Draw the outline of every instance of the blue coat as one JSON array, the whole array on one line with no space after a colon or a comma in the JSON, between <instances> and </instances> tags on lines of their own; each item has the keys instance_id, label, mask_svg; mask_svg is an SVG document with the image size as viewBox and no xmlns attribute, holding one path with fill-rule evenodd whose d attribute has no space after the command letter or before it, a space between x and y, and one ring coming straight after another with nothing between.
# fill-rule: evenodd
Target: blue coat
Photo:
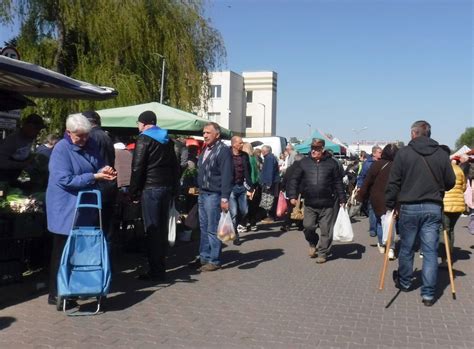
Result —
<instances>
[{"instance_id":1,"label":"blue coat","mask_svg":"<svg viewBox=\"0 0 474 349\"><path fill-rule=\"evenodd\" d=\"M73 144L67 134L54 148L49 163L49 177L48 186L46 192L46 203L48 230L53 233L67 235L69 234L73 224L77 196L79 191L84 190L88 190L96 188L94 174L103 167L104 163L100 157L98 147L92 139L89 139L83 148Z\"/></svg>"},{"instance_id":2,"label":"blue coat","mask_svg":"<svg viewBox=\"0 0 474 349\"><path fill-rule=\"evenodd\" d=\"M278 162L276 158L272 153L268 153L268 154L264 156L264 161L261 174L261 184L266 187L271 187L274 183L279 182L280 178L279 177L279 171Z\"/></svg>"}]
</instances>

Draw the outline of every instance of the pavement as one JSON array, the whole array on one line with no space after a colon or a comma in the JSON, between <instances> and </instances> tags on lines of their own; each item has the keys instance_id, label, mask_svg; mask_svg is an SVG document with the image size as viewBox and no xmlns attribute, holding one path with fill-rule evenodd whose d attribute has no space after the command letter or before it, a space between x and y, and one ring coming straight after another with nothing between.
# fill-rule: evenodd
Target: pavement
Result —
<instances>
[{"instance_id":1,"label":"pavement","mask_svg":"<svg viewBox=\"0 0 474 349\"><path fill-rule=\"evenodd\" d=\"M470 348L474 347L474 280L472 254L474 247L474 237L467 233L467 218L461 218L456 227L457 260L455 266L456 301L452 299L447 270L439 270L438 301L431 307L423 306L419 292L421 259L415 258L417 289L408 293L398 293L391 279L391 273L398 265L397 261L389 262L384 291L377 290L383 256L377 251L375 238L370 238L367 232L367 218L353 224L355 238L353 243L335 243L332 256L327 263L319 265L307 256L308 248L301 231L280 232L278 225L264 225L260 231L242 234L243 244L238 247L230 245L223 249L223 270L200 274L188 268L186 263L193 259L198 247L196 242L179 245L171 250L168 260L169 269L168 282L155 284L134 279L145 259L139 254L119 254L111 293L106 301L104 314L85 317L69 317L47 304L46 290L41 284L45 276L40 274L20 284L0 288L0 348ZM86 309L94 305L86 303L82 307Z\"/></svg>"}]
</instances>

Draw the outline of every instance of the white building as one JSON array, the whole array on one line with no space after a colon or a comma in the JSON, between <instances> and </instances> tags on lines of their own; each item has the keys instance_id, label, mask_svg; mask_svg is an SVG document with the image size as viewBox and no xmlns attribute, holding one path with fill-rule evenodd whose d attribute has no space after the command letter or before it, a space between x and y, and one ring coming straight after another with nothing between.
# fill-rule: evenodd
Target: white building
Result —
<instances>
[{"instance_id":1,"label":"white building","mask_svg":"<svg viewBox=\"0 0 474 349\"><path fill-rule=\"evenodd\" d=\"M263 72L245 72L241 75L231 71L225 71L223 72L213 72L210 77L211 85L210 98L207 106L208 110L206 112L203 107L198 111L198 115L202 117L218 123L222 126L231 130L235 133L249 137L262 136L274 136L276 132L276 112L277 74L271 71Z\"/></svg>"}]
</instances>

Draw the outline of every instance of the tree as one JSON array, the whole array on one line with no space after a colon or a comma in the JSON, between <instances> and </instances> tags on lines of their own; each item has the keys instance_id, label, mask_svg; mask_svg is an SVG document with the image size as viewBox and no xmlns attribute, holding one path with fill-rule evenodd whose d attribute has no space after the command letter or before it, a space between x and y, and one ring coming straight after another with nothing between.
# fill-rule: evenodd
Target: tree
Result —
<instances>
[{"instance_id":1,"label":"tree","mask_svg":"<svg viewBox=\"0 0 474 349\"><path fill-rule=\"evenodd\" d=\"M473 147L474 149L474 127L467 127L463 134L461 134L455 144L456 149L458 149L464 145L466 145L472 149Z\"/></svg>"},{"instance_id":2,"label":"tree","mask_svg":"<svg viewBox=\"0 0 474 349\"><path fill-rule=\"evenodd\" d=\"M54 126L62 128L66 114L83 110L122 106L159 100L163 56L166 62L165 73L164 101L169 105L190 111L208 97L209 72L219 67L225 59L225 50L220 33L203 17L204 6L202 1L140 0L4 0L0 6L0 20L4 23L11 23L14 17L21 21L21 27L17 42L23 60L35 63L84 81L116 88L119 92L117 99L103 102L84 101L38 100L37 104L43 113L52 117Z\"/></svg>"}]
</instances>

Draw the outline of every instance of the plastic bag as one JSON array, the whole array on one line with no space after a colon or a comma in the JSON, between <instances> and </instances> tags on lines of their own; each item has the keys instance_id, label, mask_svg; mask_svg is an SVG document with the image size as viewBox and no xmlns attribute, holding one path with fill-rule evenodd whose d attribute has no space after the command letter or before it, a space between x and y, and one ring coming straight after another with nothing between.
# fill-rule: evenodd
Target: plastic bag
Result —
<instances>
[{"instance_id":1,"label":"plastic bag","mask_svg":"<svg viewBox=\"0 0 474 349\"><path fill-rule=\"evenodd\" d=\"M229 211L225 212L222 212L221 215L218 226L217 235L218 239L222 241L222 242L226 242L234 240L236 236L235 232L230 213Z\"/></svg>"},{"instance_id":2,"label":"plastic bag","mask_svg":"<svg viewBox=\"0 0 474 349\"><path fill-rule=\"evenodd\" d=\"M388 233L390 226L390 224L393 218L393 209L389 214L385 214L381 216L381 222L383 233L382 240L382 244L384 244L385 246L388 237ZM392 230L392 240L394 237L394 233Z\"/></svg>"},{"instance_id":3,"label":"plastic bag","mask_svg":"<svg viewBox=\"0 0 474 349\"><path fill-rule=\"evenodd\" d=\"M169 224L168 229L169 227L168 236L168 241L170 246L173 247L175 243L176 239L176 224L179 217L179 212L176 210L174 200L171 200L169 212Z\"/></svg>"},{"instance_id":4,"label":"plastic bag","mask_svg":"<svg viewBox=\"0 0 474 349\"><path fill-rule=\"evenodd\" d=\"M347 209L340 207L336 221L334 226L333 239L335 241L348 242L353 241L353 231L349 215Z\"/></svg>"},{"instance_id":5,"label":"plastic bag","mask_svg":"<svg viewBox=\"0 0 474 349\"><path fill-rule=\"evenodd\" d=\"M283 192L281 191L280 190L278 201L277 203L276 214L277 217L281 217L284 216L287 211L288 206L287 201Z\"/></svg>"},{"instance_id":6,"label":"plastic bag","mask_svg":"<svg viewBox=\"0 0 474 349\"><path fill-rule=\"evenodd\" d=\"M464 199L466 204L469 208L474 209L474 199L473 194L474 196L474 189L473 191L471 180L468 180L467 183L466 191L464 193Z\"/></svg>"}]
</instances>

